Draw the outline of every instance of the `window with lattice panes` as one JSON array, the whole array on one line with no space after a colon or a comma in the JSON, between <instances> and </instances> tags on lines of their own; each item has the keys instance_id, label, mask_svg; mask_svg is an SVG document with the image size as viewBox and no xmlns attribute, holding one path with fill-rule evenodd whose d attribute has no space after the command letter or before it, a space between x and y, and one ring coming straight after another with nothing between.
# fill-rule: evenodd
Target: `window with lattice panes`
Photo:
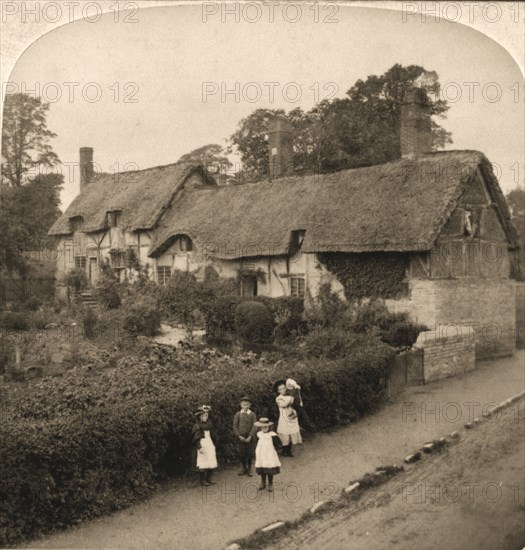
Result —
<instances>
[{"instance_id":1,"label":"window with lattice panes","mask_svg":"<svg viewBox=\"0 0 525 550\"><path fill-rule=\"evenodd\" d=\"M126 267L126 250L110 250L110 264L113 269L120 269Z\"/></svg>"},{"instance_id":2,"label":"window with lattice panes","mask_svg":"<svg viewBox=\"0 0 525 550\"><path fill-rule=\"evenodd\" d=\"M303 297L305 293L305 279L302 277L292 277L289 279L290 289L290 295L293 296Z\"/></svg>"},{"instance_id":3,"label":"window with lattice panes","mask_svg":"<svg viewBox=\"0 0 525 550\"><path fill-rule=\"evenodd\" d=\"M158 284L165 285L166 285L168 280L171 276L171 267L163 266L158 266L157 269L157 280Z\"/></svg>"},{"instance_id":4,"label":"window with lattice panes","mask_svg":"<svg viewBox=\"0 0 525 550\"><path fill-rule=\"evenodd\" d=\"M75 256L75 267L81 269L85 269L87 264L87 260L86 256Z\"/></svg>"}]
</instances>

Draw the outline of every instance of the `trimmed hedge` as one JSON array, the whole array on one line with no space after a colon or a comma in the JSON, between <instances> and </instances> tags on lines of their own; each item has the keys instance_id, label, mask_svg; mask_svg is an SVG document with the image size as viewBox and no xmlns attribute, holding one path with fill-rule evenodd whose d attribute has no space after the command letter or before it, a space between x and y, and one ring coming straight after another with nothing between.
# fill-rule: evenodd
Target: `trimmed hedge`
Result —
<instances>
[{"instance_id":1,"label":"trimmed hedge","mask_svg":"<svg viewBox=\"0 0 525 550\"><path fill-rule=\"evenodd\" d=\"M241 394L251 394L257 414L275 416L272 386L276 379L290 375L300 382L306 410L315 429L324 430L361 417L373 411L384 400L383 381L392 350L372 337L345 357L336 361L297 360L288 366L281 361L274 364L267 359L246 361L242 356L235 359L213 350L177 350L166 363L158 359L126 360L113 371L95 375L88 368L79 367L58 378L45 379L32 386L13 410L7 411L1 424L0 479L4 497L0 503L0 545L5 546L52 529L71 525L88 518L113 511L149 494L158 482L170 475L183 472L188 468L190 457L191 427L194 421L193 412L197 405L209 403L213 410L212 417L220 439L217 448L220 460L235 459L236 442L230 427Z\"/></svg>"},{"instance_id":2,"label":"trimmed hedge","mask_svg":"<svg viewBox=\"0 0 525 550\"><path fill-rule=\"evenodd\" d=\"M268 309L263 303L252 301L245 301L237 305L235 312L235 320L236 332L241 339L251 343L270 343L272 339L273 327L272 317Z\"/></svg>"},{"instance_id":3,"label":"trimmed hedge","mask_svg":"<svg viewBox=\"0 0 525 550\"><path fill-rule=\"evenodd\" d=\"M206 333L208 341L213 342L227 341L236 332L235 317L236 308L240 304L247 301L260 302L268 308L272 318L273 330L279 332L279 336L288 336L290 332L305 330L302 316L304 309L304 302L302 298L286 296L275 298L261 296L249 297L230 294L209 299L203 307L206 320ZM283 314L286 318L283 322L279 321Z\"/></svg>"}]
</instances>

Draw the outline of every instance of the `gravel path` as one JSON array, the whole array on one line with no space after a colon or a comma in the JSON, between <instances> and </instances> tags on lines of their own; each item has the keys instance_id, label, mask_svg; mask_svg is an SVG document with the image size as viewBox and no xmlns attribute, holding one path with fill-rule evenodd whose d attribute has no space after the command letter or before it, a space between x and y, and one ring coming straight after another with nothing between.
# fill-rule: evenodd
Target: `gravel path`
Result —
<instances>
[{"instance_id":1,"label":"gravel path","mask_svg":"<svg viewBox=\"0 0 525 550\"><path fill-rule=\"evenodd\" d=\"M150 548L171 550L188 549L193 550L223 548L228 541L248 535L254 530L277 520L293 520L317 501L325 499L352 480L382 465L400 463L406 455L429 440L444 436L480 414L482 409L522 391L525 386L525 354L522 349L514 357L479 363L475 371L461 376L409 389L374 415L359 422L331 433L309 437L293 458L283 458L282 473L275 478L275 493L256 492L257 479L236 476L237 468L219 471L216 485L203 490L193 479L177 479L165 484L158 493L145 502L108 516L90 521L77 527L31 542L25 548Z\"/></svg>"}]
</instances>

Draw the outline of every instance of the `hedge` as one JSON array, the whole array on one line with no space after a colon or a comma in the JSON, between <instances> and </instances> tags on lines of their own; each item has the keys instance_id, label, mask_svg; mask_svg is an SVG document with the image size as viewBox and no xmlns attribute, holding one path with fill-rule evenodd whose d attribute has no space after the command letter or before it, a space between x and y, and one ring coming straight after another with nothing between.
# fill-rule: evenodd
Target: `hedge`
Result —
<instances>
[{"instance_id":1,"label":"hedge","mask_svg":"<svg viewBox=\"0 0 525 550\"><path fill-rule=\"evenodd\" d=\"M232 418L238 407L239 395L252 395L254 409L259 415L268 414L275 418L275 402L271 387L276 379L290 375L301 383L305 407L315 429L324 430L361 417L373 411L383 400L383 381L392 349L372 338L344 358L320 363L306 358L288 364L268 358L240 357L235 359L213 350L196 351L191 349L173 351L171 357L165 361L150 357L123 360L113 371L96 374L84 367L77 367L60 378L43 379L30 388L14 409L5 412L0 431L2 445L0 449L2 498L0 505L0 545L5 546L36 535L118 509L146 496L164 478L187 470L190 458L190 437L194 407L208 402L213 408L212 417L219 436L218 455L222 463L234 459L236 446L231 427Z\"/></svg>"},{"instance_id":2,"label":"hedge","mask_svg":"<svg viewBox=\"0 0 525 550\"><path fill-rule=\"evenodd\" d=\"M301 318L304 308L304 302L302 298L286 296L275 298L260 296L253 297L236 295L224 295L210 299L205 305L206 329L207 339L211 342L219 342L227 339L236 331L235 320L235 312L238 305L243 302L248 301L254 301L263 303L268 309L272 317L273 326L274 330L278 328L278 317L283 312L287 313L289 317L288 326L281 327L285 333L290 329L299 329L302 322Z\"/></svg>"}]
</instances>

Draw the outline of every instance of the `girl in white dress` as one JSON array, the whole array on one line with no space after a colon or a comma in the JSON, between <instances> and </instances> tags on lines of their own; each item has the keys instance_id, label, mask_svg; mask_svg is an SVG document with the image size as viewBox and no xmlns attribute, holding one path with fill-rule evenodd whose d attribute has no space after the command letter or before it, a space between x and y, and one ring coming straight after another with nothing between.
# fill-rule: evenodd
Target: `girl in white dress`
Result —
<instances>
[{"instance_id":1,"label":"girl in white dress","mask_svg":"<svg viewBox=\"0 0 525 550\"><path fill-rule=\"evenodd\" d=\"M263 417L253 424L261 429L257 433L257 445L255 453L255 463L256 473L260 475L261 479L259 490L266 489L266 478L268 478L268 491L273 492L273 476L280 473L280 463L277 451L280 447L280 439L276 433L269 428L274 424L268 418Z\"/></svg>"},{"instance_id":2,"label":"girl in white dress","mask_svg":"<svg viewBox=\"0 0 525 550\"><path fill-rule=\"evenodd\" d=\"M195 469L199 471L202 485L207 486L215 483L211 479L212 471L218 468L214 441L215 436L211 422L209 418L211 407L207 406L202 406L194 413L197 419L192 431L193 455L193 461Z\"/></svg>"},{"instance_id":3,"label":"girl in white dress","mask_svg":"<svg viewBox=\"0 0 525 550\"><path fill-rule=\"evenodd\" d=\"M282 456L293 456L292 449L292 445L303 443L302 440L297 412L293 407L294 401L294 397L286 394L287 390L285 381L278 381L275 385L278 395L276 398L276 402L279 408L279 418L277 431L282 443Z\"/></svg>"}]
</instances>

